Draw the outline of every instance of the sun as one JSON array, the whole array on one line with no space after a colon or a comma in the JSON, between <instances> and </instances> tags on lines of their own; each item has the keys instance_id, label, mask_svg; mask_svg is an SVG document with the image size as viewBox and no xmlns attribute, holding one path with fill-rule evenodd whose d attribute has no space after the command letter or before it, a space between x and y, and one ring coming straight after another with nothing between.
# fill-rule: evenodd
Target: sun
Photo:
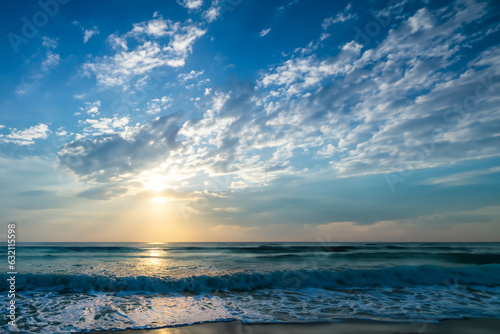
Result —
<instances>
[{"instance_id":1,"label":"sun","mask_svg":"<svg viewBox=\"0 0 500 334\"><path fill-rule=\"evenodd\" d=\"M160 192L167 188L168 186L165 179L166 178L161 175L157 174L148 177L143 181L144 187L144 189L149 190L151 190L155 192Z\"/></svg>"}]
</instances>

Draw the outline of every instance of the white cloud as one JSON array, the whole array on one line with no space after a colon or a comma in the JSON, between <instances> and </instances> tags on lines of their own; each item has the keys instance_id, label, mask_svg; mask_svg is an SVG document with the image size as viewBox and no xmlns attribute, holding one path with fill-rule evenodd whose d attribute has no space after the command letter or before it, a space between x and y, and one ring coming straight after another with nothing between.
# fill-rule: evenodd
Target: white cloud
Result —
<instances>
[{"instance_id":1,"label":"white cloud","mask_svg":"<svg viewBox=\"0 0 500 334\"><path fill-rule=\"evenodd\" d=\"M476 159L500 155L494 143L498 142L493 125L498 123L497 113L493 107L497 98L492 95L482 101L480 111L476 111L474 117L463 119L459 127L454 128L442 118L447 108L451 108L455 104L463 104L464 98L474 93L478 84L478 79L492 72L498 74L498 50L487 50L480 55L476 63L464 64L457 76L445 69L460 58L460 43L467 44L465 37L461 32L464 24L477 20L485 14L484 4L473 4L465 8L457 7L453 15L436 27L433 12L420 10L389 32L387 38L373 48L361 52L363 46L354 41L344 45L338 55L324 59L313 56L305 57L294 57L263 72L258 83L260 87L272 89L264 105L271 109L266 113L279 115L270 123L277 132L284 125L299 125L294 138L289 137L288 146L305 146L301 138L318 136L319 141L308 144L308 150L317 145L318 158L330 157L332 168L342 177L438 166L453 163L459 159ZM285 96L302 96L305 100L286 102ZM432 136L433 131L441 128L446 128L446 135ZM425 153L418 147L435 147L434 153ZM288 104L287 115L280 115L279 110ZM314 119L322 120L315 126ZM416 17L422 23L415 25ZM295 108L300 109L300 113L293 112Z\"/></svg>"},{"instance_id":2,"label":"white cloud","mask_svg":"<svg viewBox=\"0 0 500 334\"><path fill-rule=\"evenodd\" d=\"M363 46L354 41L351 41L343 46L342 49L343 51L347 51L351 52L355 54L359 54Z\"/></svg>"},{"instance_id":3,"label":"white cloud","mask_svg":"<svg viewBox=\"0 0 500 334\"><path fill-rule=\"evenodd\" d=\"M271 30L271 28L267 28L269 29L265 29L263 30L259 33L260 37L263 37L267 35Z\"/></svg>"},{"instance_id":4,"label":"white cloud","mask_svg":"<svg viewBox=\"0 0 500 334\"><path fill-rule=\"evenodd\" d=\"M90 38L95 35L99 34L98 28L94 26L92 29L88 30L84 30L84 34L83 41L85 43L87 43Z\"/></svg>"},{"instance_id":5,"label":"white cloud","mask_svg":"<svg viewBox=\"0 0 500 334\"><path fill-rule=\"evenodd\" d=\"M31 145L35 143L34 139L46 139L50 132L48 125L41 123L40 124L33 126L23 130L11 129L10 133L6 135L0 135L0 142L5 143L11 143L22 146Z\"/></svg>"},{"instance_id":6,"label":"white cloud","mask_svg":"<svg viewBox=\"0 0 500 334\"><path fill-rule=\"evenodd\" d=\"M50 37L44 36L42 38L43 41L42 44L45 48L49 49L53 49L57 48L58 44L58 40L49 38Z\"/></svg>"},{"instance_id":7,"label":"white cloud","mask_svg":"<svg viewBox=\"0 0 500 334\"><path fill-rule=\"evenodd\" d=\"M237 212L241 211L241 208L235 207L226 207L222 208L214 208L213 211L224 212Z\"/></svg>"},{"instance_id":8,"label":"white cloud","mask_svg":"<svg viewBox=\"0 0 500 334\"><path fill-rule=\"evenodd\" d=\"M108 36L107 41L112 47L115 50L120 51L124 50L128 50L128 44L127 46L126 36L120 36L116 34L112 34Z\"/></svg>"},{"instance_id":9,"label":"white cloud","mask_svg":"<svg viewBox=\"0 0 500 334\"><path fill-rule=\"evenodd\" d=\"M41 70L44 72L48 72L52 69L58 66L59 62L60 62L60 58L59 54L54 53L48 50L46 58L42 63L41 66Z\"/></svg>"},{"instance_id":10,"label":"white cloud","mask_svg":"<svg viewBox=\"0 0 500 334\"><path fill-rule=\"evenodd\" d=\"M199 9L202 5L203 7L203 0L177 0L177 3L182 6L189 9L194 10Z\"/></svg>"},{"instance_id":11,"label":"white cloud","mask_svg":"<svg viewBox=\"0 0 500 334\"><path fill-rule=\"evenodd\" d=\"M190 80L194 80L204 73L204 70L200 71L197 71L193 70L188 73L182 73L178 75L179 80L183 83L185 83Z\"/></svg>"},{"instance_id":12,"label":"white cloud","mask_svg":"<svg viewBox=\"0 0 500 334\"><path fill-rule=\"evenodd\" d=\"M85 102L85 108L80 108L80 110L84 111L88 114L94 116L99 115L99 109L101 105L101 101L97 100L93 102Z\"/></svg>"},{"instance_id":13,"label":"white cloud","mask_svg":"<svg viewBox=\"0 0 500 334\"><path fill-rule=\"evenodd\" d=\"M79 121L79 123L83 125L88 125L83 129L83 133L85 136L90 135L95 136L108 135L112 135L120 133L126 129L130 119L129 117L123 117L119 118L115 116L116 117L110 118L105 117L97 119L87 119L84 121Z\"/></svg>"},{"instance_id":14,"label":"white cloud","mask_svg":"<svg viewBox=\"0 0 500 334\"><path fill-rule=\"evenodd\" d=\"M146 113L151 115L161 113L159 112L164 111L171 107L172 98L169 96L165 96L160 99L154 99L148 102L147 104L147 108Z\"/></svg>"},{"instance_id":15,"label":"white cloud","mask_svg":"<svg viewBox=\"0 0 500 334\"><path fill-rule=\"evenodd\" d=\"M289 95L293 95L302 92L306 89L319 85L324 79L334 76L343 76L350 72L354 69L353 62L359 55L361 48L356 42L352 41L342 48L342 52L334 58L321 61L316 56L312 56L300 58L292 58L273 68L269 73L265 73L259 81L259 85L263 87L278 86L284 86L284 88L279 88L280 91Z\"/></svg>"},{"instance_id":16,"label":"white cloud","mask_svg":"<svg viewBox=\"0 0 500 334\"><path fill-rule=\"evenodd\" d=\"M87 43L92 36L100 34L99 33L99 31L97 27L95 26L90 29L86 29L82 26L80 22L76 21L73 21L73 24L81 29L83 34L83 42L84 44Z\"/></svg>"},{"instance_id":17,"label":"white cloud","mask_svg":"<svg viewBox=\"0 0 500 334\"><path fill-rule=\"evenodd\" d=\"M165 36L172 35L172 29L174 25L179 24L173 22L169 20L165 20L161 17L143 22L139 23L135 23L133 29L125 36L132 36L137 37L143 35L148 35L156 38Z\"/></svg>"},{"instance_id":18,"label":"white cloud","mask_svg":"<svg viewBox=\"0 0 500 334\"><path fill-rule=\"evenodd\" d=\"M85 98L86 94L75 94L74 93L73 98L80 100L84 98Z\"/></svg>"},{"instance_id":19,"label":"white cloud","mask_svg":"<svg viewBox=\"0 0 500 334\"><path fill-rule=\"evenodd\" d=\"M85 63L83 67L85 75L95 75L98 83L103 86L112 86L123 85L136 76L146 74L156 68L166 66L175 68L183 66L188 55L192 53L192 47L195 41L205 34L206 30L201 29L198 25L189 20L184 23L176 22L159 17L148 21L135 24L131 31L121 36L114 34L109 36L108 40L117 51L113 56L96 57L93 61ZM140 41L134 49L129 51L127 43L128 38Z\"/></svg>"},{"instance_id":20,"label":"white cloud","mask_svg":"<svg viewBox=\"0 0 500 334\"><path fill-rule=\"evenodd\" d=\"M63 128L65 127L59 127L55 133L58 136L64 136L68 135L68 132Z\"/></svg>"},{"instance_id":21,"label":"white cloud","mask_svg":"<svg viewBox=\"0 0 500 334\"><path fill-rule=\"evenodd\" d=\"M332 25L338 23L347 22L345 21L351 20L357 17L357 14L353 14L349 12L351 8L351 4L349 3L341 13L339 13L334 17L329 17L324 19L322 24L322 28L325 30L329 28Z\"/></svg>"},{"instance_id":22,"label":"white cloud","mask_svg":"<svg viewBox=\"0 0 500 334\"><path fill-rule=\"evenodd\" d=\"M210 23L216 20L220 14L221 8L217 6L213 5L210 8L203 12L203 17Z\"/></svg>"},{"instance_id":23,"label":"white cloud","mask_svg":"<svg viewBox=\"0 0 500 334\"><path fill-rule=\"evenodd\" d=\"M500 173L500 167L493 167L491 168L458 173L442 177L430 178L421 182L424 184L436 185L453 186L471 184L475 183L475 179L481 176L493 174Z\"/></svg>"},{"instance_id":24,"label":"white cloud","mask_svg":"<svg viewBox=\"0 0 500 334\"><path fill-rule=\"evenodd\" d=\"M81 156L86 168L69 167L76 175L97 179L99 170L106 170L98 177L107 182L113 175L102 167L114 160L122 178L126 171L141 171L155 169L157 173L167 173L173 182L188 181L193 177L204 178L229 176L224 188L235 189L268 184L281 175L303 175L304 168L295 162L312 157L320 169L326 169L340 177L401 171L409 168L405 162L414 158L416 149L425 147L431 152L411 168L423 168L447 165L461 160L500 155L498 105L500 90L493 90L474 112L453 127L442 118L445 111L474 93L480 81L490 72L496 79L500 74L500 48L474 49L478 57L468 62L462 61L461 46L469 42L463 31L468 22L480 22L485 13L483 4L474 4L468 7L448 8L450 16L435 20L440 11L417 11L388 28L387 36L369 49L355 40L335 48L334 55L323 57L291 54L289 58L261 72L257 84L243 83L233 84L230 91L208 90L196 103L202 114L195 120L185 121L178 117L176 127L163 116L132 130L126 140L118 133L99 139L98 148L86 149ZM109 148L115 146L131 148L134 153L125 157L119 150L115 153ZM160 106L160 100L152 100L150 106L154 114ZM180 80L198 76L196 71L178 76ZM446 131L433 135L434 130L446 126ZM416 16L423 21L418 25L412 23ZM147 150L147 154L138 154L138 147ZM77 141L71 144L80 148L82 143ZM479 38L480 32L469 38ZM452 64L454 71L447 71ZM140 155L142 161L134 160ZM480 92L489 92L487 87Z\"/></svg>"},{"instance_id":25,"label":"white cloud","mask_svg":"<svg viewBox=\"0 0 500 334\"><path fill-rule=\"evenodd\" d=\"M331 35L327 33L322 33L320 37L320 41L326 40L327 38L331 37Z\"/></svg>"}]
</instances>

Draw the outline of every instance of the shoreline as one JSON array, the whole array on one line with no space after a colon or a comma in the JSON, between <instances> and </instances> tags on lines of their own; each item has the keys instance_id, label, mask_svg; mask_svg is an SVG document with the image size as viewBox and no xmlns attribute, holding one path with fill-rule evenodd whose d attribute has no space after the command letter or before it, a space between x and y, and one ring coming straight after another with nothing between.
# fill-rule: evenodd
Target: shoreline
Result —
<instances>
[{"instance_id":1,"label":"shoreline","mask_svg":"<svg viewBox=\"0 0 500 334\"><path fill-rule=\"evenodd\" d=\"M108 334L112 333L127 334L227 334L235 333L242 334L310 334L408 334L420 333L433 334L496 334L500 325L500 319L482 318L469 318L465 319L444 319L438 323L432 322L393 322L351 319L337 322L288 323L243 324L240 320L202 323L170 327L163 327L151 329L99 330L87 332L75 332L74 334L90 333L95 334Z\"/></svg>"}]
</instances>

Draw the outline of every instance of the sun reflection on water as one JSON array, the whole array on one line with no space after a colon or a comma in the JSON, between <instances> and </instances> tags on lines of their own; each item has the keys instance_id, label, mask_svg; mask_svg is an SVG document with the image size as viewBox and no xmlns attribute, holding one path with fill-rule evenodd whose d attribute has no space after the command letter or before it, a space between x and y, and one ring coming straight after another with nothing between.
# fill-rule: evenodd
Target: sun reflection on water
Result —
<instances>
[{"instance_id":1,"label":"sun reflection on water","mask_svg":"<svg viewBox=\"0 0 500 334\"><path fill-rule=\"evenodd\" d=\"M167 260L165 257L167 253L166 251L160 248L145 249L144 257L138 262L136 267L140 272L144 272L144 274L150 275L159 274L163 272L169 265Z\"/></svg>"}]
</instances>

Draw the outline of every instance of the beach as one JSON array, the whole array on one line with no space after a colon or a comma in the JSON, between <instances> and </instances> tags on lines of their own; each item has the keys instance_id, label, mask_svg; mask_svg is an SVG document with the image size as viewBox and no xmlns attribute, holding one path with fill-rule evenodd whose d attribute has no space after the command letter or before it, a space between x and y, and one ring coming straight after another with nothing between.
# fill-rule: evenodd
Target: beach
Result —
<instances>
[{"instance_id":1,"label":"beach","mask_svg":"<svg viewBox=\"0 0 500 334\"><path fill-rule=\"evenodd\" d=\"M356 320L351 320L340 323L316 323L294 324L257 324L247 325L237 321L228 322L206 323L180 327L140 330L126 330L117 332L123 334L221 334L225 333L230 334L234 333L243 334L348 334L405 334L416 333L439 334L495 334L499 333L500 323L500 319L463 319L459 320L445 320L440 323L396 323ZM97 331L92 334L109 334L111 331Z\"/></svg>"}]
</instances>

